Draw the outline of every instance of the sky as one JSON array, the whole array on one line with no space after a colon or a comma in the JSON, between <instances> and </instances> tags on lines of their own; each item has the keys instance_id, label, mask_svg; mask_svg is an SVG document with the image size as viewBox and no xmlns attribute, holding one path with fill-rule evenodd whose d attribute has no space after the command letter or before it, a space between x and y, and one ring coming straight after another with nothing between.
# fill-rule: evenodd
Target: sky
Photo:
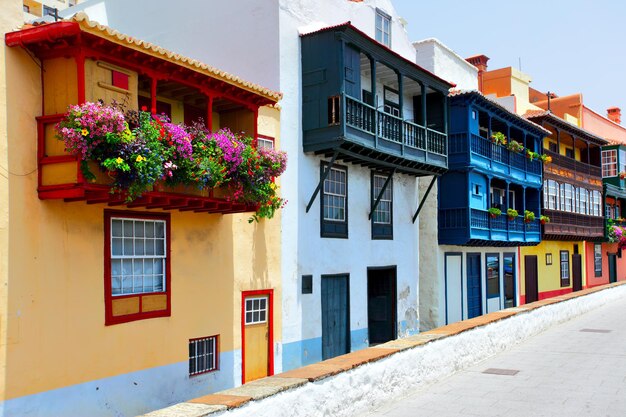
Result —
<instances>
[{"instance_id":1,"label":"sky","mask_svg":"<svg viewBox=\"0 0 626 417\"><path fill-rule=\"evenodd\" d=\"M626 0L551 0L500 1L488 0L473 1L463 0L391 0L397 12L408 22L407 29L411 41L435 37L464 58L481 53L489 57L488 68L493 69L512 66L522 70L533 78L530 86L541 91L550 91L562 96L581 92L586 106L605 116L606 109L615 106L620 107L626 119Z\"/></svg>"}]
</instances>

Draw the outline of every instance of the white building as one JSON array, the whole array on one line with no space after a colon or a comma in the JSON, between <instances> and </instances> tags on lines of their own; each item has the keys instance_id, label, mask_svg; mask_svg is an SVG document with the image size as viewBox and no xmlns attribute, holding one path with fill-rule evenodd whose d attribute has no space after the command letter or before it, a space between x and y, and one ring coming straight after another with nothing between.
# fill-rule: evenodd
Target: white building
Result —
<instances>
[{"instance_id":1,"label":"white building","mask_svg":"<svg viewBox=\"0 0 626 417\"><path fill-rule=\"evenodd\" d=\"M282 195L289 201L282 214L282 339L274 345L274 373L419 332L419 278L420 218L416 213L424 194L419 191L422 176L428 186L433 175L441 175L447 168L447 91L453 85L415 65L415 51L390 0L299 0L240 0L236 2L219 2L219 7L201 0L178 3L162 0L90 0L73 9L85 11L90 19L241 76L245 79L281 91L281 148L289 153L289 166L281 181ZM426 223L430 236L437 231L432 216Z\"/></svg>"}]
</instances>

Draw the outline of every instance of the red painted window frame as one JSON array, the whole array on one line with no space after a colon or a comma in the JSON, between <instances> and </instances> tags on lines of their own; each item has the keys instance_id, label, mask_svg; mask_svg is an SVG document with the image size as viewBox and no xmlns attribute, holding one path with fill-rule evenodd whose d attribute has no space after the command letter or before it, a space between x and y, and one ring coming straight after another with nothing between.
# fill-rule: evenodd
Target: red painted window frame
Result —
<instances>
[{"instance_id":1,"label":"red painted window frame","mask_svg":"<svg viewBox=\"0 0 626 417\"><path fill-rule=\"evenodd\" d=\"M123 72L114 70L111 70L112 72L111 84L115 87L120 88L125 90L129 90L129 75Z\"/></svg>"},{"instance_id":2,"label":"red painted window frame","mask_svg":"<svg viewBox=\"0 0 626 417\"><path fill-rule=\"evenodd\" d=\"M171 316L171 217L169 213L153 213L119 210L104 210L104 285L105 307L105 325L114 325L139 320L161 317L167 317ZM166 275L165 288L164 292L145 293L115 296L112 295L111 269L111 233L110 226L112 217L145 220L160 220L165 221L166 245L166 262L165 271ZM140 312L138 313L121 316L113 316L112 311L112 303L113 299L132 298L139 297ZM141 297L152 294L166 294L167 300L167 305L165 310L146 312L141 312Z\"/></svg>"},{"instance_id":3,"label":"red painted window frame","mask_svg":"<svg viewBox=\"0 0 626 417\"><path fill-rule=\"evenodd\" d=\"M218 371L220 370L220 362L219 358L220 350L220 335L218 334L213 335L195 338L190 338L188 344L194 341L201 340L211 338L215 338L215 346L216 348L214 353L215 359L215 368L191 375L188 371L188 378L193 378L198 376Z\"/></svg>"},{"instance_id":4,"label":"red painted window frame","mask_svg":"<svg viewBox=\"0 0 626 417\"><path fill-rule=\"evenodd\" d=\"M264 289L260 290L242 291L241 304L241 337L242 343L241 347L242 375L242 384L245 384L245 298L253 296L266 295L268 296L268 315L269 327L268 334L269 332L268 341L268 376L272 376L274 373L274 366L273 343L274 338L273 333L274 332L273 327L274 323L273 316L273 299L274 289Z\"/></svg>"}]
</instances>

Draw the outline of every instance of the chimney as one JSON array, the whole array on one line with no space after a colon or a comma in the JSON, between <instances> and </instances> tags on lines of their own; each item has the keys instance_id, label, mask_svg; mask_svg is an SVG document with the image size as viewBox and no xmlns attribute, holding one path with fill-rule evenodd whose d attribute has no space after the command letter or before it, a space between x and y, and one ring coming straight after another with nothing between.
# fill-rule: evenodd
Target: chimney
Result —
<instances>
[{"instance_id":1,"label":"chimney","mask_svg":"<svg viewBox=\"0 0 626 417\"><path fill-rule=\"evenodd\" d=\"M612 121L618 124L622 123L621 122L621 109L618 107L611 107L607 109L607 117Z\"/></svg>"},{"instance_id":2,"label":"chimney","mask_svg":"<svg viewBox=\"0 0 626 417\"><path fill-rule=\"evenodd\" d=\"M486 55L476 55L466 58L466 61L478 68L478 87L481 92L483 91L483 74L487 69L487 63L489 59Z\"/></svg>"}]
</instances>

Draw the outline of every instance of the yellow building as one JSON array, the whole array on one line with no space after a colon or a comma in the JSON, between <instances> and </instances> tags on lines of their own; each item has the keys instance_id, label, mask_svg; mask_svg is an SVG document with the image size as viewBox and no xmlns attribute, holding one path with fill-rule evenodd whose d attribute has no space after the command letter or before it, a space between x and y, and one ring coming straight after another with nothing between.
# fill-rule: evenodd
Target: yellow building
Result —
<instances>
[{"instance_id":1,"label":"yellow building","mask_svg":"<svg viewBox=\"0 0 626 417\"><path fill-rule=\"evenodd\" d=\"M236 385L273 373L274 346L280 342L280 236L279 219L247 223L255 207L211 190L160 187L131 202L110 191L105 174L98 174L95 183L85 179L76 156L67 153L53 129L70 105L99 100L122 103L132 110L146 106L153 113L168 113L174 123L187 122L200 114L213 130L225 127L250 134L266 146L279 145L279 94L92 22L80 14L71 20L13 30L23 18L17 0L0 17L6 44L1 53L4 67L0 74L0 358L0 407L8 416L133 415Z\"/></svg>"}]
</instances>

